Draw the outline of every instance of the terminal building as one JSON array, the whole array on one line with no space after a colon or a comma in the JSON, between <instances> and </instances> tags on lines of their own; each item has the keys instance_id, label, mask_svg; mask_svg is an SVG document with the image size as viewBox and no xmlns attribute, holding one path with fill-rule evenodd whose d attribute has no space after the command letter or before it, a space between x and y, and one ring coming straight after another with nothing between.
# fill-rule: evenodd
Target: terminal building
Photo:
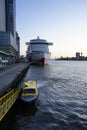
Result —
<instances>
[{"instance_id":1,"label":"terminal building","mask_svg":"<svg viewBox=\"0 0 87 130\"><path fill-rule=\"evenodd\" d=\"M20 48L20 39L17 32L16 31L16 0L0 0L0 53L1 51L0 55L0 59L1 58L3 59L5 55L5 59L8 60L8 62L10 62L14 61L14 59L18 58L20 54L19 55L20 51L19 52ZM6 58L7 56L7 59Z\"/></svg>"}]
</instances>

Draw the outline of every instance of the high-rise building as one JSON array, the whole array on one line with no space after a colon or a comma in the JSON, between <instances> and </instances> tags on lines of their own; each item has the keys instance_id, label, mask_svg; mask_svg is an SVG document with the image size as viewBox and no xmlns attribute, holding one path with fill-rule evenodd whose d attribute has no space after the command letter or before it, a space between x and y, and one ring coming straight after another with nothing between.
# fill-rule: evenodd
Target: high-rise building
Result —
<instances>
[{"instance_id":1,"label":"high-rise building","mask_svg":"<svg viewBox=\"0 0 87 130\"><path fill-rule=\"evenodd\" d=\"M16 38L16 0L0 0L0 50L4 52L8 53L11 58L15 58L18 57L19 52L17 43Z\"/></svg>"},{"instance_id":2,"label":"high-rise building","mask_svg":"<svg viewBox=\"0 0 87 130\"><path fill-rule=\"evenodd\" d=\"M6 9L5 7L6 11L5 9L6 15L6 31L7 31L11 32L14 37L16 37L16 1L14 0L5 0L5 5Z\"/></svg>"},{"instance_id":3,"label":"high-rise building","mask_svg":"<svg viewBox=\"0 0 87 130\"><path fill-rule=\"evenodd\" d=\"M76 52L76 59L79 60L80 58L80 52Z\"/></svg>"},{"instance_id":4,"label":"high-rise building","mask_svg":"<svg viewBox=\"0 0 87 130\"><path fill-rule=\"evenodd\" d=\"M5 20L5 0L0 0L0 31L6 31Z\"/></svg>"},{"instance_id":5,"label":"high-rise building","mask_svg":"<svg viewBox=\"0 0 87 130\"><path fill-rule=\"evenodd\" d=\"M17 32L16 33L16 41L18 48L18 57L20 57L20 38Z\"/></svg>"}]
</instances>

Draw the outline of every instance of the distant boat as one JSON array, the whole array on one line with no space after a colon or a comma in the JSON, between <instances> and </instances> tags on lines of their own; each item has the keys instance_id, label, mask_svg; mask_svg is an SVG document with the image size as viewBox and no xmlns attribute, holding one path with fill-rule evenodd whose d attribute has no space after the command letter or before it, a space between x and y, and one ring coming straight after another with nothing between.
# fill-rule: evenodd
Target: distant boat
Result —
<instances>
[{"instance_id":1,"label":"distant boat","mask_svg":"<svg viewBox=\"0 0 87 130\"><path fill-rule=\"evenodd\" d=\"M21 100L22 101L26 103L31 103L35 101L36 101L36 100L38 96L38 92L36 82L37 81L31 80L26 82L25 81L24 86L22 90L21 97L20 96Z\"/></svg>"},{"instance_id":2,"label":"distant boat","mask_svg":"<svg viewBox=\"0 0 87 130\"><path fill-rule=\"evenodd\" d=\"M46 41L47 40L42 39L41 40L38 36L37 39L35 39L29 40L31 41L26 43L28 46L26 56L27 54L27 59L33 63L35 64L39 64L43 65L46 64L47 60L50 58L51 54L49 51L49 50L48 46L51 45L52 45L54 44Z\"/></svg>"}]
</instances>

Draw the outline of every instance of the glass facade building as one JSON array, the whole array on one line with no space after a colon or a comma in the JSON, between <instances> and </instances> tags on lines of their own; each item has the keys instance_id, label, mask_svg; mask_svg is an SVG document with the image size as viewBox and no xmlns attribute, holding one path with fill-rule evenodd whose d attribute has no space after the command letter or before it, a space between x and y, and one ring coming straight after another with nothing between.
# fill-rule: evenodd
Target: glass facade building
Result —
<instances>
[{"instance_id":1,"label":"glass facade building","mask_svg":"<svg viewBox=\"0 0 87 130\"><path fill-rule=\"evenodd\" d=\"M4 8L2 9L1 10L4 15L3 16L3 17L2 16L2 14L0 14L0 18L2 18L3 18L3 19L3 23L1 20L0 25L0 26L4 28L2 29L0 29L0 50L7 53L14 58L15 56L15 58L18 57L19 53L18 50L19 52L19 48L17 47L19 47L17 43L16 32L16 0L0 0L1 1L0 4L1 4L0 7L2 7L2 4ZM3 24L4 22L4 26Z\"/></svg>"},{"instance_id":2,"label":"glass facade building","mask_svg":"<svg viewBox=\"0 0 87 130\"><path fill-rule=\"evenodd\" d=\"M11 32L13 36L16 36L16 25L15 27L16 22L15 24L16 18L16 6L15 8L16 5L15 0L5 0L5 4L6 10L5 9L6 13L6 31L7 31Z\"/></svg>"}]
</instances>

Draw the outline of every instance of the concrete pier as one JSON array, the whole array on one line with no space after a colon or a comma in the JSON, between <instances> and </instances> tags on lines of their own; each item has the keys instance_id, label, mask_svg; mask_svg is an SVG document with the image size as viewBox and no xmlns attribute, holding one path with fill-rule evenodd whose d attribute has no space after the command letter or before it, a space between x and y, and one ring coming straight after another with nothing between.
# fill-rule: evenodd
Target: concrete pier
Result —
<instances>
[{"instance_id":1,"label":"concrete pier","mask_svg":"<svg viewBox=\"0 0 87 130\"><path fill-rule=\"evenodd\" d=\"M29 63L21 63L13 65L9 67L8 67L2 71L0 71L0 97L10 90L11 89L16 87L19 82L26 72L29 67Z\"/></svg>"}]
</instances>

